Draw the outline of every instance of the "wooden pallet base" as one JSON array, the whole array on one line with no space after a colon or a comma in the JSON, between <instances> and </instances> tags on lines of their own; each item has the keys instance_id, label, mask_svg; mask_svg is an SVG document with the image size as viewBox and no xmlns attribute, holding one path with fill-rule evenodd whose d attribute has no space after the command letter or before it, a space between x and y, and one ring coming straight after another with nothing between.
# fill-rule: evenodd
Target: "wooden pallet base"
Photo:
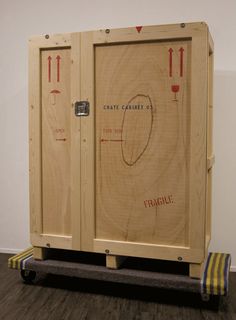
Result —
<instances>
[{"instance_id":1,"label":"wooden pallet base","mask_svg":"<svg viewBox=\"0 0 236 320\"><path fill-rule=\"evenodd\" d=\"M123 256L111 255L106 255L106 267L110 269L119 269L123 263L126 259L128 257Z\"/></svg>"},{"instance_id":2,"label":"wooden pallet base","mask_svg":"<svg viewBox=\"0 0 236 320\"><path fill-rule=\"evenodd\" d=\"M49 249L42 247L33 247L33 256L35 260L43 260L47 259L47 258L49 255Z\"/></svg>"},{"instance_id":3,"label":"wooden pallet base","mask_svg":"<svg viewBox=\"0 0 236 320\"><path fill-rule=\"evenodd\" d=\"M128 257L122 256L110 255L106 255L106 267L110 269L119 269L127 258ZM205 261L201 264L189 263L189 276L190 278L201 279L204 271Z\"/></svg>"},{"instance_id":4,"label":"wooden pallet base","mask_svg":"<svg viewBox=\"0 0 236 320\"><path fill-rule=\"evenodd\" d=\"M205 260L203 263L199 264L190 263L189 266L189 276L192 278L201 279L203 275L205 263Z\"/></svg>"},{"instance_id":5,"label":"wooden pallet base","mask_svg":"<svg viewBox=\"0 0 236 320\"><path fill-rule=\"evenodd\" d=\"M106 267L109 269L118 269L122 267L122 265L128 257L124 256L114 255L107 254L106 257ZM189 265L189 277L192 278L201 279L204 271L205 261L204 262L200 264L191 263L187 264ZM41 247L33 247L33 256L35 260L44 260L48 258L50 258L50 250L54 250L49 248Z\"/></svg>"},{"instance_id":6,"label":"wooden pallet base","mask_svg":"<svg viewBox=\"0 0 236 320\"><path fill-rule=\"evenodd\" d=\"M231 259L230 254L222 253L209 253L205 267L203 276L201 280L195 279L189 277L189 264L182 262L172 262L161 260L138 258L130 257L123 261L122 268L116 270L107 267L107 260L111 267L116 267L123 260L119 257L106 258L104 254L42 248L34 250L35 254L39 259L33 259L33 248L30 248L8 259L8 264L9 268L21 270L22 276L24 280L32 280L34 274L39 272L91 279L148 286L161 288L181 290L185 291L198 292L204 295L226 295L228 292L228 283L230 264ZM199 265L194 266L190 266L190 272L199 272ZM47 259L41 260L47 256Z\"/></svg>"}]
</instances>

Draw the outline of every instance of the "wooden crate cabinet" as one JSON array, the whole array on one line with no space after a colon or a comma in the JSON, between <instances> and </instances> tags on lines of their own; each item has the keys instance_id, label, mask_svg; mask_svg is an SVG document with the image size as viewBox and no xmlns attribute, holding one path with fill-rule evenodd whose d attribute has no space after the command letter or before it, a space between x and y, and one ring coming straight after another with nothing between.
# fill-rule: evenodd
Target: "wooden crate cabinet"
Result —
<instances>
[{"instance_id":1,"label":"wooden crate cabinet","mask_svg":"<svg viewBox=\"0 0 236 320\"><path fill-rule=\"evenodd\" d=\"M110 262L118 256L132 256L190 262L190 276L199 277L210 240L211 210L211 170L214 159L212 153L212 97L213 43L206 23L190 23L161 26L146 26L34 37L29 40L29 107L30 129L30 201L31 241L35 249L35 258L42 258L46 247L106 253ZM90 106L89 116L75 116L76 101L88 101Z\"/></svg>"}]
</instances>

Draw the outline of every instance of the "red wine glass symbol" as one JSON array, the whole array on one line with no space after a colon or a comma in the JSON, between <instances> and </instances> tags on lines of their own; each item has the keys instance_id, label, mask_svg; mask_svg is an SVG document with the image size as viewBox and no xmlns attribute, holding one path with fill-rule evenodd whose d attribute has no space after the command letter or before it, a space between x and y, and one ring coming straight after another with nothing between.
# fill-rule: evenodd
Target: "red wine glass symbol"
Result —
<instances>
[{"instance_id":1,"label":"red wine glass symbol","mask_svg":"<svg viewBox=\"0 0 236 320\"><path fill-rule=\"evenodd\" d=\"M172 85L171 88L172 92L175 94L173 102L174 101L178 101L177 98L177 92L179 92L179 87L180 89L179 85Z\"/></svg>"},{"instance_id":2,"label":"red wine glass symbol","mask_svg":"<svg viewBox=\"0 0 236 320\"><path fill-rule=\"evenodd\" d=\"M56 104L56 95L61 93L59 90L55 89L53 90L49 93L53 95L52 96L51 104L54 105Z\"/></svg>"}]
</instances>

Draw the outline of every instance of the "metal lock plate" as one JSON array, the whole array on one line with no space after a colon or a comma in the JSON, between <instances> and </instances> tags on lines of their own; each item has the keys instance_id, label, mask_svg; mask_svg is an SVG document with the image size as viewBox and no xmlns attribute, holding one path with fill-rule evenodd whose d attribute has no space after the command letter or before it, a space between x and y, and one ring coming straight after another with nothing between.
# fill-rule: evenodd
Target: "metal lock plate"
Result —
<instances>
[{"instance_id":1,"label":"metal lock plate","mask_svg":"<svg viewBox=\"0 0 236 320\"><path fill-rule=\"evenodd\" d=\"M75 115L78 116L88 116L89 114L89 102L87 101L76 101L75 104Z\"/></svg>"}]
</instances>

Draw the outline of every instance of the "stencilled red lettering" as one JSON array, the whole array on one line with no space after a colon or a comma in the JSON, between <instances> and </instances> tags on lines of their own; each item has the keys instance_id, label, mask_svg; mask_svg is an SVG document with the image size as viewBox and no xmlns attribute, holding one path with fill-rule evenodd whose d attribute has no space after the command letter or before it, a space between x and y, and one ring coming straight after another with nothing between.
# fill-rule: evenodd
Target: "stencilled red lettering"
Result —
<instances>
[{"instance_id":1,"label":"stencilled red lettering","mask_svg":"<svg viewBox=\"0 0 236 320\"><path fill-rule=\"evenodd\" d=\"M103 133L106 134L121 134L122 132L122 128L103 128Z\"/></svg>"},{"instance_id":2,"label":"stencilled red lettering","mask_svg":"<svg viewBox=\"0 0 236 320\"><path fill-rule=\"evenodd\" d=\"M56 128L55 131L57 133L64 133L65 131L65 129L63 128Z\"/></svg>"},{"instance_id":3,"label":"stencilled red lettering","mask_svg":"<svg viewBox=\"0 0 236 320\"><path fill-rule=\"evenodd\" d=\"M166 196L162 196L152 199L150 199L144 200L144 204L145 208L158 207L158 206L169 205L173 203L174 203L173 198L173 196L172 195L168 195Z\"/></svg>"}]
</instances>

